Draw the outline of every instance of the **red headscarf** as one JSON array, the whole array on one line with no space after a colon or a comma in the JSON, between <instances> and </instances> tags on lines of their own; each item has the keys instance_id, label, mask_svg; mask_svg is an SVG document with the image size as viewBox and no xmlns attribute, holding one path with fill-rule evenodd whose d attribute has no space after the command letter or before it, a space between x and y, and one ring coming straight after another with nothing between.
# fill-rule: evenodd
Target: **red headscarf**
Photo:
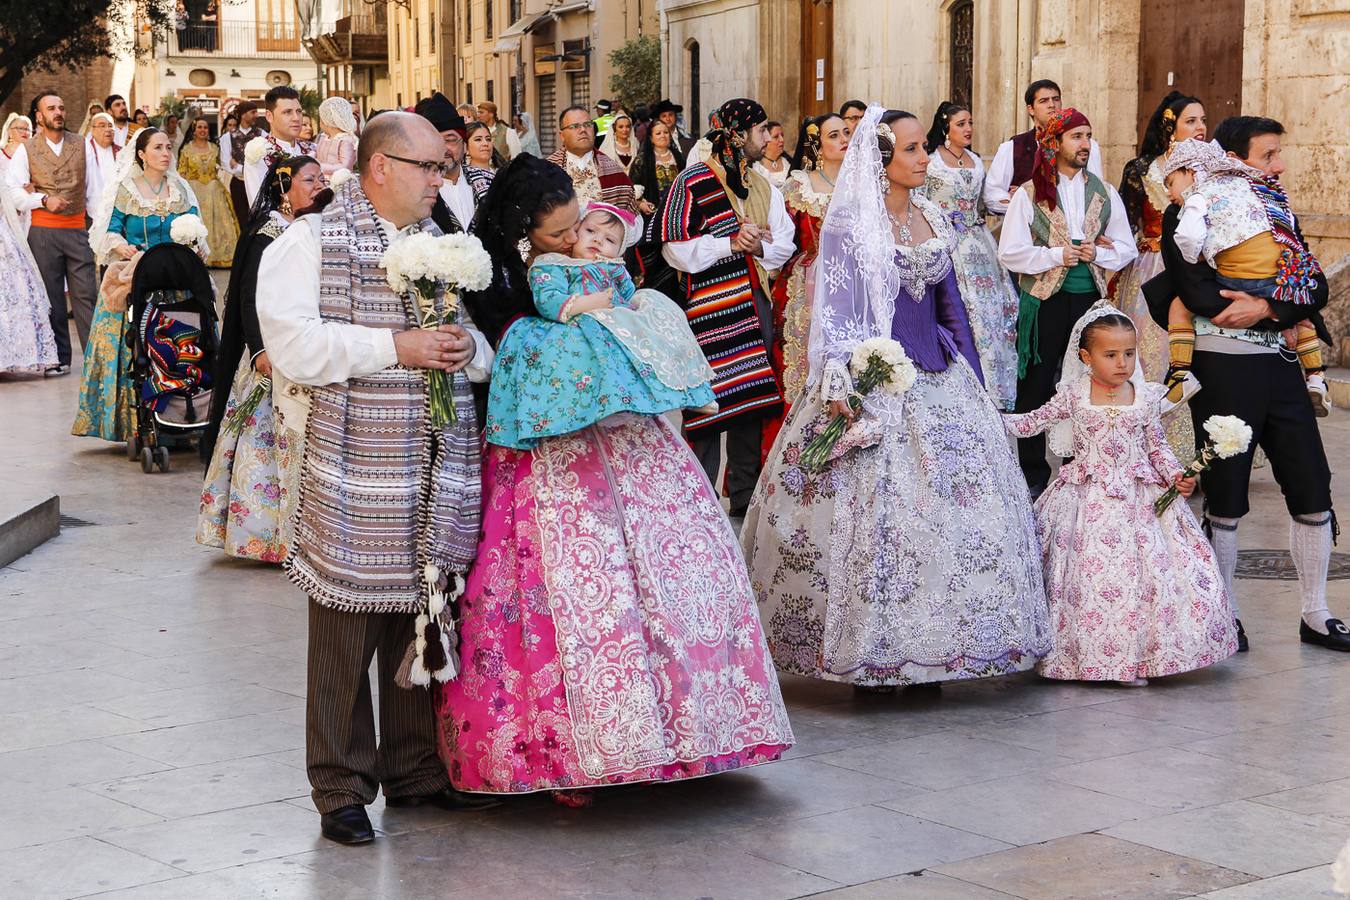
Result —
<instances>
[{"instance_id":1,"label":"red headscarf","mask_svg":"<svg viewBox=\"0 0 1350 900\"><path fill-rule=\"evenodd\" d=\"M1037 130L1036 136L1038 156L1032 174L1032 181L1037 201L1045 201L1052 212L1056 209L1058 201L1057 188L1057 164L1056 159L1062 134L1067 131L1091 124L1086 116L1073 108L1064 108L1055 113L1044 127Z\"/></svg>"}]
</instances>

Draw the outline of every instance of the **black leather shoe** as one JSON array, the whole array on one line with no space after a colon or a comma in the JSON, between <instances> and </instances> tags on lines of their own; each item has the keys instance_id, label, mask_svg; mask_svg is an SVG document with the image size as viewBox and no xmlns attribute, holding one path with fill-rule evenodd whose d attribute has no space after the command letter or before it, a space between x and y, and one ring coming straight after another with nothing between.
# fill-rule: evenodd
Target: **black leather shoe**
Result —
<instances>
[{"instance_id":1,"label":"black leather shoe","mask_svg":"<svg viewBox=\"0 0 1350 900\"><path fill-rule=\"evenodd\" d=\"M323 836L340 844L353 845L368 843L374 840L374 831L364 806L358 805L348 805L321 816L321 827Z\"/></svg>"},{"instance_id":2,"label":"black leather shoe","mask_svg":"<svg viewBox=\"0 0 1350 900\"><path fill-rule=\"evenodd\" d=\"M449 811L475 811L488 809L501 805L502 801L495 796L464 793L448 786L430 795L419 795L392 797L386 797L386 807L395 808L415 808L425 806L432 806Z\"/></svg>"},{"instance_id":3,"label":"black leather shoe","mask_svg":"<svg viewBox=\"0 0 1350 900\"><path fill-rule=\"evenodd\" d=\"M1248 639L1240 619L1235 619L1235 623L1237 632L1237 652L1248 652L1249 648L1249 644Z\"/></svg>"},{"instance_id":4,"label":"black leather shoe","mask_svg":"<svg viewBox=\"0 0 1350 900\"><path fill-rule=\"evenodd\" d=\"M1319 645L1336 651L1350 652L1350 629L1341 620L1334 618L1328 618L1325 623L1329 633L1323 634L1309 627L1306 622L1300 621L1300 640L1304 643Z\"/></svg>"}]
</instances>

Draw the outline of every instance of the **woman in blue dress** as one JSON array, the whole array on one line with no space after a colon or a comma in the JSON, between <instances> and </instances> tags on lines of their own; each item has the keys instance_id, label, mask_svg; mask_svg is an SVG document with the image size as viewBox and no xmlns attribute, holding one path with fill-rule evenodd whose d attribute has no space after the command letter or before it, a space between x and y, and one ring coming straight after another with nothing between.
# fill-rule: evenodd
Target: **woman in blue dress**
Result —
<instances>
[{"instance_id":1,"label":"woman in blue dress","mask_svg":"<svg viewBox=\"0 0 1350 900\"><path fill-rule=\"evenodd\" d=\"M85 351L79 407L71 434L121 442L133 434L130 382L127 374L130 351L126 344L126 314L133 270L141 254L152 246L170 241L173 221L183 215L198 213L197 199L189 186L172 168L174 160L171 138L155 127L139 130L133 147L123 151L118 172L105 189L89 239L100 265L106 267ZM199 243L198 253L207 252Z\"/></svg>"}]
</instances>

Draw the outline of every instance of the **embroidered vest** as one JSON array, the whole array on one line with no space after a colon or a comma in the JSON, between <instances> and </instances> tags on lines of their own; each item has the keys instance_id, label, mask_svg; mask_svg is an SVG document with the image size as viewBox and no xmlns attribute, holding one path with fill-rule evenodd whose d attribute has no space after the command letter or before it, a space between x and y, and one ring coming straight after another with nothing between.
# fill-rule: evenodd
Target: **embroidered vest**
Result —
<instances>
[{"instance_id":1,"label":"embroidered vest","mask_svg":"<svg viewBox=\"0 0 1350 900\"><path fill-rule=\"evenodd\" d=\"M1083 243L1093 243L1104 230L1111 216L1111 204L1108 192L1102 182L1090 172L1083 170L1086 179L1085 196L1086 203L1083 227ZM1036 202L1030 228L1033 243L1040 247L1062 247L1071 244L1063 204L1059 204L1052 213L1043 202ZM1069 272L1069 267L1058 266L1038 275L1019 274L1019 286L1028 294L1040 300L1047 300L1061 289ZM1107 296L1107 280L1104 270L1094 263L1088 263L1092 279L1101 296Z\"/></svg>"},{"instance_id":2,"label":"embroidered vest","mask_svg":"<svg viewBox=\"0 0 1350 900\"><path fill-rule=\"evenodd\" d=\"M245 157L245 149L248 142L265 134L259 127L255 126L247 131L241 130L231 137L231 159L236 166L243 165Z\"/></svg>"},{"instance_id":3,"label":"embroidered vest","mask_svg":"<svg viewBox=\"0 0 1350 900\"><path fill-rule=\"evenodd\" d=\"M86 210L85 148L81 136L66 131L60 157L53 153L44 136L40 132L27 142L27 152L29 160L30 178L36 192L46 194L66 200L70 205L59 218L83 220ZM35 224L41 225L39 212L49 216L55 215L42 210L35 210Z\"/></svg>"},{"instance_id":4,"label":"embroidered vest","mask_svg":"<svg viewBox=\"0 0 1350 900\"><path fill-rule=\"evenodd\" d=\"M1034 170L1038 151L1034 129L1016 135L1011 139L1012 143L1013 166L1012 177L1009 188L1020 186L1030 181Z\"/></svg>"},{"instance_id":5,"label":"embroidered vest","mask_svg":"<svg viewBox=\"0 0 1350 900\"><path fill-rule=\"evenodd\" d=\"M503 160L511 160L511 155L507 139L507 126L499 120L491 130L493 138L493 144L496 151Z\"/></svg>"}]
</instances>

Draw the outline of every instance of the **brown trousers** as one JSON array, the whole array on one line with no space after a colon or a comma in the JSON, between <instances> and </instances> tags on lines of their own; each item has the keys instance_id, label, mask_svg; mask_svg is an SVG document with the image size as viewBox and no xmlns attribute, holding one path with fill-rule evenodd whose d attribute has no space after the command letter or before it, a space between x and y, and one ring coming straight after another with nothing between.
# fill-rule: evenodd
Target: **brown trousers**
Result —
<instances>
[{"instance_id":1,"label":"brown trousers","mask_svg":"<svg viewBox=\"0 0 1350 900\"><path fill-rule=\"evenodd\" d=\"M393 678L414 635L414 614L342 613L309 600L307 720L306 743L307 770L315 806L323 814L348 805L369 805L381 786L386 797L429 795L449 785L447 772L437 755L433 693L426 688L404 689L397 686ZM378 654L379 738L377 747L369 669Z\"/></svg>"}]
</instances>

